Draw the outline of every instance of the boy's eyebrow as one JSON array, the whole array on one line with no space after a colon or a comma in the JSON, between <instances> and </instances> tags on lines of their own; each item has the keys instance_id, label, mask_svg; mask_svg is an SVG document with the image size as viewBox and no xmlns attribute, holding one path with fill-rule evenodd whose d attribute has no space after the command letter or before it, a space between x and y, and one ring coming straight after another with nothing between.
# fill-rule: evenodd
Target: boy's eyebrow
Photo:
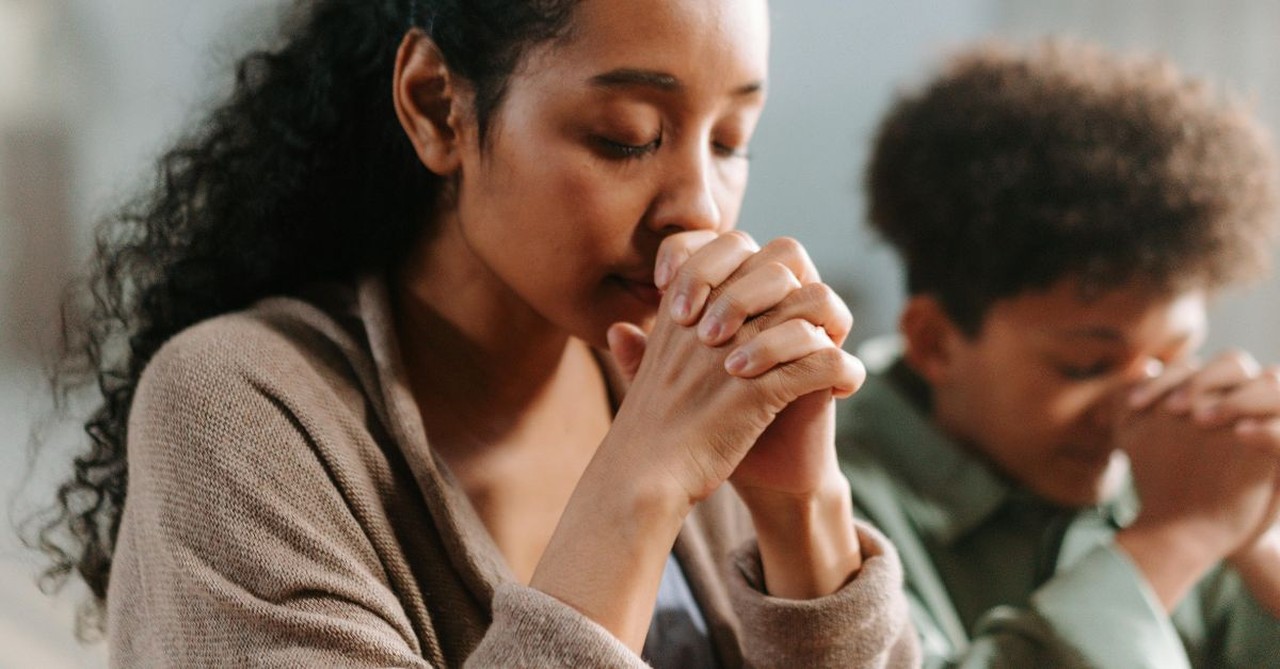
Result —
<instances>
[{"instance_id":1,"label":"boy's eyebrow","mask_svg":"<svg viewBox=\"0 0 1280 669\"><path fill-rule=\"evenodd\" d=\"M681 92L685 85L674 75L660 71L630 68L620 68L591 77L588 81L592 86L604 88L619 88L642 87L650 88L665 92ZM732 93L735 97L753 95L763 90L764 85L763 81L753 81L733 89Z\"/></svg>"},{"instance_id":2,"label":"boy's eyebrow","mask_svg":"<svg viewBox=\"0 0 1280 669\"><path fill-rule=\"evenodd\" d=\"M1058 334L1063 337L1098 339L1110 343L1125 343L1127 338L1117 329L1101 326L1085 327L1062 330ZM1181 347L1191 340L1195 333L1191 330L1185 330L1170 341L1167 345L1173 347Z\"/></svg>"},{"instance_id":3,"label":"boy's eyebrow","mask_svg":"<svg viewBox=\"0 0 1280 669\"><path fill-rule=\"evenodd\" d=\"M1066 329L1058 332L1059 335L1064 337L1087 338L1121 341L1125 338L1119 331L1112 328L1104 327L1086 327Z\"/></svg>"}]
</instances>

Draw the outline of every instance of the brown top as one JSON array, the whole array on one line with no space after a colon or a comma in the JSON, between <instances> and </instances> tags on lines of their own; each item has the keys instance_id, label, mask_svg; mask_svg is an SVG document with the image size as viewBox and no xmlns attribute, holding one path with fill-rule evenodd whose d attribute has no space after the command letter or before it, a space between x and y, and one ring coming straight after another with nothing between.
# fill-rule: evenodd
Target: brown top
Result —
<instances>
[{"instance_id":1,"label":"brown top","mask_svg":"<svg viewBox=\"0 0 1280 669\"><path fill-rule=\"evenodd\" d=\"M431 451L399 358L384 283L370 278L356 287L325 290L306 300L273 297L242 313L215 318L179 334L155 356L143 376L132 408L128 440L129 484L108 595L110 649L112 666L575 667L643 667L645 663L608 632L558 600L515 582L483 524L440 458ZM861 540L869 558L851 584L831 596L806 602L765 596L750 519L728 485L690 515L674 547L706 622L721 666L894 667L918 664L915 636L909 625L897 554L879 533L860 525Z\"/></svg>"}]
</instances>

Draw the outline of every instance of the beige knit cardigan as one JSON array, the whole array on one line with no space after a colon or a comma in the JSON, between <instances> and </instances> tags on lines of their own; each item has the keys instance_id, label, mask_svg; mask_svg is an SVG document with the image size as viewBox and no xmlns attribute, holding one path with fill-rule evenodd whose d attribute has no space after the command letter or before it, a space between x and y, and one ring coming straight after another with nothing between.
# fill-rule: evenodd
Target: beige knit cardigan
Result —
<instances>
[{"instance_id":1,"label":"beige knit cardigan","mask_svg":"<svg viewBox=\"0 0 1280 669\"><path fill-rule=\"evenodd\" d=\"M644 667L642 660L598 625L551 597L516 582L461 488L430 447L398 355L385 283L369 278L355 286L318 291L306 299L271 298L242 313L217 317L179 334L156 355L144 373L130 414L128 491L108 593L110 664L119 667L277 666L281 667ZM690 515L673 549L705 616L718 661L724 667L897 667L917 664L916 637L908 622L897 555L881 535L860 524L863 546L873 554L850 585L830 596L812 601L781 600L762 594L760 565L748 516L728 485Z\"/></svg>"}]
</instances>

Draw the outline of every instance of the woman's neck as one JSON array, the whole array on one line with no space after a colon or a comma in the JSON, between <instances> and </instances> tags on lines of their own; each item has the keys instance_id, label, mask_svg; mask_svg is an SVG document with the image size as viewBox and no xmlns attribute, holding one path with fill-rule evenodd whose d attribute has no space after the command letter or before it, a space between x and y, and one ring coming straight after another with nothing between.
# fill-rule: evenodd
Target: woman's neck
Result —
<instances>
[{"instance_id":1,"label":"woman's neck","mask_svg":"<svg viewBox=\"0 0 1280 669\"><path fill-rule=\"evenodd\" d=\"M589 346L542 319L465 253L434 254L428 249L408 263L393 283L392 300L403 363L432 448L449 466L517 578L527 583L584 469L610 427L611 413L606 381Z\"/></svg>"},{"instance_id":2,"label":"woman's neck","mask_svg":"<svg viewBox=\"0 0 1280 669\"><path fill-rule=\"evenodd\" d=\"M564 366L571 347L586 347L537 313L486 267L459 238L454 227L445 223L435 236L419 245L392 281L397 334L410 384L424 409L447 411L478 431L482 439L502 438L503 422L516 421L540 400Z\"/></svg>"}]
</instances>

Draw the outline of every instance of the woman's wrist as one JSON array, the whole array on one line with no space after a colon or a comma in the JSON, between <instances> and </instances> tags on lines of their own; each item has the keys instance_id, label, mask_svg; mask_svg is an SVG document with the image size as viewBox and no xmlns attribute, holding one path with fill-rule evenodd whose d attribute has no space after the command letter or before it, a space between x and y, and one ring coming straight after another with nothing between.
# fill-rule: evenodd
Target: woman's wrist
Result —
<instances>
[{"instance_id":1,"label":"woman's wrist","mask_svg":"<svg viewBox=\"0 0 1280 669\"><path fill-rule=\"evenodd\" d=\"M686 494L656 477L646 477L640 470L623 462L623 454L609 448L607 440L582 476L533 575L529 585L556 598L605 628L638 653L647 632L666 559L691 507Z\"/></svg>"},{"instance_id":2,"label":"woman's wrist","mask_svg":"<svg viewBox=\"0 0 1280 669\"><path fill-rule=\"evenodd\" d=\"M755 525L767 592L772 596L790 599L811 599L832 594L847 584L861 568L863 557L854 519L851 494L847 480L836 470L820 488L809 494L801 495L756 489L739 490Z\"/></svg>"}]
</instances>

